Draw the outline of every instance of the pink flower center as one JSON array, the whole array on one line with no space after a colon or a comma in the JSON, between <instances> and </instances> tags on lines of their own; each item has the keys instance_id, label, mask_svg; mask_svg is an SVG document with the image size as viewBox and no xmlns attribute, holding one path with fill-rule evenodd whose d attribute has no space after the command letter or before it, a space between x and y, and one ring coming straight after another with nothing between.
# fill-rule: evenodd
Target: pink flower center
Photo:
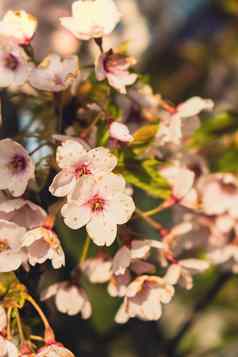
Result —
<instances>
[{"instance_id":1,"label":"pink flower center","mask_svg":"<svg viewBox=\"0 0 238 357\"><path fill-rule=\"evenodd\" d=\"M26 162L26 158L24 156L16 154L12 159L9 165L13 173L16 174L20 173L26 169L27 164Z\"/></svg>"},{"instance_id":2,"label":"pink flower center","mask_svg":"<svg viewBox=\"0 0 238 357\"><path fill-rule=\"evenodd\" d=\"M105 200L101 197L97 195L96 195L88 202L90 206L92 211L94 212L98 212L103 211L103 210L105 206Z\"/></svg>"},{"instance_id":3,"label":"pink flower center","mask_svg":"<svg viewBox=\"0 0 238 357\"><path fill-rule=\"evenodd\" d=\"M92 174L90 169L89 168L87 164L84 164L80 165L76 167L74 172L75 172L76 179L77 178L79 178L85 175L90 175Z\"/></svg>"},{"instance_id":4,"label":"pink flower center","mask_svg":"<svg viewBox=\"0 0 238 357\"><path fill-rule=\"evenodd\" d=\"M5 64L6 68L11 69L9 70L15 71L17 68L19 64L18 58L14 55L10 53L10 54L7 55L5 59Z\"/></svg>"}]
</instances>

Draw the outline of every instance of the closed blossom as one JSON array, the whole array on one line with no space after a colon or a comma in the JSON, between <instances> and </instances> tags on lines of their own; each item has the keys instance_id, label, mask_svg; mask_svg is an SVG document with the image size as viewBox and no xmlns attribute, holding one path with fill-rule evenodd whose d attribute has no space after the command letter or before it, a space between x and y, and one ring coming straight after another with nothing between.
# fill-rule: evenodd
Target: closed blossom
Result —
<instances>
[{"instance_id":1,"label":"closed blossom","mask_svg":"<svg viewBox=\"0 0 238 357\"><path fill-rule=\"evenodd\" d=\"M67 349L61 344L55 342L55 343L43 347L37 351L36 356L37 357L75 357L73 353Z\"/></svg>"},{"instance_id":2,"label":"closed blossom","mask_svg":"<svg viewBox=\"0 0 238 357\"><path fill-rule=\"evenodd\" d=\"M112 124L111 122L109 129L109 133L111 138L119 141L124 143L128 143L132 141L133 140L133 136L131 135L129 130L127 126L125 124L117 122L113 122Z\"/></svg>"}]
</instances>

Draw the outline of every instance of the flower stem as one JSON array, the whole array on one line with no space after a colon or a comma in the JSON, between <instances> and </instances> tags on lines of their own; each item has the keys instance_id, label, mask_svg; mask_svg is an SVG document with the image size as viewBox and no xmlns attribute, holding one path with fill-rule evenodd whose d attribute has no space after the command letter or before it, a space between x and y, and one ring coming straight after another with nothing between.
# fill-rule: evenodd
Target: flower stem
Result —
<instances>
[{"instance_id":1,"label":"flower stem","mask_svg":"<svg viewBox=\"0 0 238 357\"><path fill-rule=\"evenodd\" d=\"M145 212L143 212L145 217L148 217L153 216L159 213L164 210L169 208L175 204L176 203L175 199L171 198L169 198L169 199L163 202L162 204L155 208L147 211Z\"/></svg>"},{"instance_id":2,"label":"flower stem","mask_svg":"<svg viewBox=\"0 0 238 357\"><path fill-rule=\"evenodd\" d=\"M89 248L90 243L90 239L89 235L87 235L86 240L85 240L83 248L82 253L80 260L80 264L82 264L85 260L87 256Z\"/></svg>"},{"instance_id":3,"label":"flower stem","mask_svg":"<svg viewBox=\"0 0 238 357\"><path fill-rule=\"evenodd\" d=\"M7 339L11 340L10 339L12 338L11 331L11 322L12 308L10 307L7 312Z\"/></svg>"},{"instance_id":4,"label":"flower stem","mask_svg":"<svg viewBox=\"0 0 238 357\"><path fill-rule=\"evenodd\" d=\"M144 212L137 208L136 210L136 214L141 218L153 228L158 231L159 231L162 236L166 235L165 234L165 229L161 224L145 214Z\"/></svg>"},{"instance_id":5,"label":"flower stem","mask_svg":"<svg viewBox=\"0 0 238 357\"><path fill-rule=\"evenodd\" d=\"M19 311L17 308L15 311L16 315L16 319L18 331L19 332L20 342L23 343L25 341L23 329L20 316Z\"/></svg>"},{"instance_id":6,"label":"flower stem","mask_svg":"<svg viewBox=\"0 0 238 357\"><path fill-rule=\"evenodd\" d=\"M54 340L54 334L52 329L44 313L38 304L33 298L32 296L28 295L27 294L26 299L34 308L38 314L42 321L44 325L45 331L45 339L50 340Z\"/></svg>"}]
</instances>

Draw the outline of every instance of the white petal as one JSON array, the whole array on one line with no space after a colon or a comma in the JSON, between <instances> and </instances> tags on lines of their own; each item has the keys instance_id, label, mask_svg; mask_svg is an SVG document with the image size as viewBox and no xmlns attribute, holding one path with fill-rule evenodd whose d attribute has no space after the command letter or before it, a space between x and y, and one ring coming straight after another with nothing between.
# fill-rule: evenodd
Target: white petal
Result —
<instances>
[{"instance_id":1,"label":"white petal","mask_svg":"<svg viewBox=\"0 0 238 357\"><path fill-rule=\"evenodd\" d=\"M62 145L58 147L57 152L56 159L59 167L63 169L64 168L68 168L74 165L81 160L79 159L86 154L86 151L82 145L78 142L74 140L68 140L62 143Z\"/></svg>"},{"instance_id":2,"label":"white petal","mask_svg":"<svg viewBox=\"0 0 238 357\"><path fill-rule=\"evenodd\" d=\"M119 249L115 256L114 255L112 266L112 270L115 275L121 275L125 273L126 269L130 266L131 260L131 256L129 248L125 246L123 246L123 247Z\"/></svg>"},{"instance_id":3,"label":"white petal","mask_svg":"<svg viewBox=\"0 0 238 357\"><path fill-rule=\"evenodd\" d=\"M117 227L115 223L110 221L106 215L102 213L94 216L92 218L88 224L87 224L86 228L89 235L95 244L99 246L105 246L103 245L109 246L113 243L116 238L117 232Z\"/></svg>"},{"instance_id":4,"label":"white petal","mask_svg":"<svg viewBox=\"0 0 238 357\"><path fill-rule=\"evenodd\" d=\"M111 152L107 149L102 147L98 147L89 151L87 155L89 162L89 166L91 170L94 175L104 175L109 173L114 169L117 164L117 157L110 153Z\"/></svg>"},{"instance_id":5,"label":"white petal","mask_svg":"<svg viewBox=\"0 0 238 357\"><path fill-rule=\"evenodd\" d=\"M73 191L75 187L76 183L76 179L72 172L71 171L63 170L55 176L55 177L48 190L52 193L51 194L57 197L63 197L67 195Z\"/></svg>"},{"instance_id":6,"label":"white petal","mask_svg":"<svg viewBox=\"0 0 238 357\"><path fill-rule=\"evenodd\" d=\"M113 199L108 202L107 210L110 215L116 224L124 224L129 221L132 215L135 210L135 205L133 199L129 196L123 193L120 193L113 198Z\"/></svg>"},{"instance_id":7,"label":"white petal","mask_svg":"<svg viewBox=\"0 0 238 357\"><path fill-rule=\"evenodd\" d=\"M214 102L213 101L209 99L205 99L198 97L194 97L179 105L177 108L178 111L181 116L181 117L185 118L197 115L198 114L202 111L205 110L210 111L212 110L214 106Z\"/></svg>"},{"instance_id":8,"label":"white petal","mask_svg":"<svg viewBox=\"0 0 238 357\"><path fill-rule=\"evenodd\" d=\"M65 224L69 227L74 230L79 229L84 226L88 223L91 217L91 211L90 207L85 205L81 206L78 205L77 202L71 201L66 204L62 207L61 213L64 219Z\"/></svg>"}]
</instances>

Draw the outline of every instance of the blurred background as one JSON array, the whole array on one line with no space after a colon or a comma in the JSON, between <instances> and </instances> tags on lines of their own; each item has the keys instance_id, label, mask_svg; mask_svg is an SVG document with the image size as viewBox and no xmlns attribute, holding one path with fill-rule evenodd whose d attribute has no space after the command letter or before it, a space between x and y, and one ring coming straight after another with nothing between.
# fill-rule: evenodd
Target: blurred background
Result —
<instances>
[{"instance_id":1,"label":"blurred background","mask_svg":"<svg viewBox=\"0 0 238 357\"><path fill-rule=\"evenodd\" d=\"M213 98L218 108L232 113L232 133L237 133L238 89L238 0L116 0L123 15L122 22L113 36L106 40L106 46L115 46L127 40L129 52L137 58L139 71L148 75L155 89L165 97L177 104L186 98L196 95ZM165 307L162 320L158 323L147 323L133 320L124 326L114 326L113 317L118 307L118 302L106 295L104 287L90 286L94 309L93 319L88 323L76 318L67 318L57 313L52 306L48 306L49 312L54 322L59 339L74 351L76 356L89 357L156 357L160 356L223 357L238 357L238 298L237 278L233 278L206 309L198 309L195 322L184 337L175 351L165 353L162 344L163 336L173 337L180 328L182 322L189 318L193 304L209 289L213 276L200 277L192 292L179 292L171 304ZM58 17L70 14L72 0L0 0L0 16L8 9L25 9L39 18L39 28L33 43L37 58L41 59L49 52L55 51L63 55L68 55L77 51L82 45L59 25ZM220 159L217 168L224 170L231 169L237 173L237 144L225 152L227 157ZM75 239L72 233L64 230L63 234L66 251L76 262L77 254ZM225 128L217 136L224 134ZM154 233L146 231L152 237Z\"/></svg>"}]
</instances>

